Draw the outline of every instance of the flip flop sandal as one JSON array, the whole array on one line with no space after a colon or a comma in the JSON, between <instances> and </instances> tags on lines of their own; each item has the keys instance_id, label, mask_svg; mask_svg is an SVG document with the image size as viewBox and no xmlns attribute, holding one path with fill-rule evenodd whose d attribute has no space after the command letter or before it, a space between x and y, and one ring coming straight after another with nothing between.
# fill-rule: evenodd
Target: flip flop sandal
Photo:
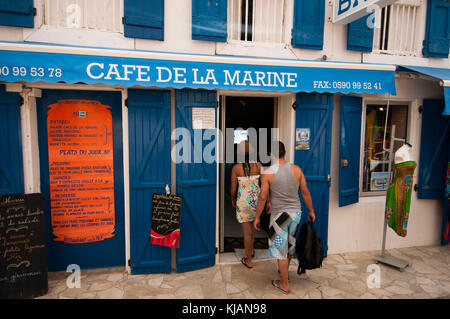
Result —
<instances>
[{"instance_id":1,"label":"flip flop sandal","mask_svg":"<svg viewBox=\"0 0 450 319\"><path fill-rule=\"evenodd\" d=\"M251 269L253 268L253 266L249 266L247 263L247 259L248 258L244 257L241 259L241 263L248 268Z\"/></svg>"},{"instance_id":2,"label":"flip flop sandal","mask_svg":"<svg viewBox=\"0 0 450 319\"><path fill-rule=\"evenodd\" d=\"M275 288L279 289L282 293L286 294L286 295L290 293L281 288L280 284L280 280L272 280L272 284Z\"/></svg>"}]
</instances>

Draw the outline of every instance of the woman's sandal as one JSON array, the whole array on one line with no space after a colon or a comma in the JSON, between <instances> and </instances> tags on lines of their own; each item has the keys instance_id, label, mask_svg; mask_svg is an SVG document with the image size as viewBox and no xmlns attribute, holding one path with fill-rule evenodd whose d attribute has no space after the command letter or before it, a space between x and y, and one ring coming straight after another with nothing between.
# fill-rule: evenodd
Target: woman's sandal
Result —
<instances>
[{"instance_id":1,"label":"woman's sandal","mask_svg":"<svg viewBox=\"0 0 450 319\"><path fill-rule=\"evenodd\" d=\"M290 292L284 290L284 289L281 288L280 284L280 280L272 280L272 284L275 288L279 289L282 293L287 294Z\"/></svg>"}]
</instances>

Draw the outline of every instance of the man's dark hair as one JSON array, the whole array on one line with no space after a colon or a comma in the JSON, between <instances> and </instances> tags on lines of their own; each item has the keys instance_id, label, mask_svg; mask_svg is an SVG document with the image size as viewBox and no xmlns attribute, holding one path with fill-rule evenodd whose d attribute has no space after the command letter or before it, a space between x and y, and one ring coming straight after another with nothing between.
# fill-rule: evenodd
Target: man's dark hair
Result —
<instances>
[{"instance_id":1,"label":"man's dark hair","mask_svg":"<svg viewBox=\"0 0 450 319\"><path fill-rule=\"evenodd\" d=\"M276 141L272 143L272 155L277 158L279 159L284 157L286 153L285 146L283 142L279 141Z\"/></svg>"}]
</instances>

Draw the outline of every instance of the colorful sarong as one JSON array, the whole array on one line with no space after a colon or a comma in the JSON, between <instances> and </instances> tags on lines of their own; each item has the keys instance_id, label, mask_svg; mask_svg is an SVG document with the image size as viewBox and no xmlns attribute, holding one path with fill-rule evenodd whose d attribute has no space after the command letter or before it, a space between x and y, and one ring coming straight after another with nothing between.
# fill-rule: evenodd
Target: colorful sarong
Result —
<instances>
[{"instance_id":1,"label":"colorful sarong","mask_svg":"<svg viewBox=\"0 0 450 319\"><path fill-rule=\"evenodd\" d=\"M388 225L400 236L405 237L407 233L407 225L409 216L411 200L411 196L413 185L413 176L417 163L413 161L406 161L395 165L395 179L388 189L387 193L386 202L385 217L388 221Z\"/></svg>"}]
</instances>

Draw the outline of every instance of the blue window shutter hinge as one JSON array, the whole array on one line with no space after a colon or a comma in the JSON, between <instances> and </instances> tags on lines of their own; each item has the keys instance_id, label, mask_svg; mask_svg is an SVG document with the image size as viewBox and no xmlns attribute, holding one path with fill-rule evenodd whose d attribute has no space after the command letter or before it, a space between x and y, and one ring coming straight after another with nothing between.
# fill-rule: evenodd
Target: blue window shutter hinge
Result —
<instances>
[{"instance_id":1,"label":"blue window shutter hinge","mask_svg":"<svg viewBox=\"0 0 450 319\"><path fill-rule=\"evenodd\" d=\"M127 97L124 101L125 106L128 108L128 99Z\"/></svg>"},{"instance_id":2,"label":"blue window shutter hinge","mask_svg":"<svg viewBox=\"0 0 450 319\"><path fill-rule=\"evenodd\" d=\"M131 259L128 259L128 266L132 267L130 266L132 266L131 261Z\"/></svg>"},{"instance_id":3,"label":"blue window shutter hinge","mask_svg":"<svg viewBox=\"0 0 450 319\"><path fill-rule=\"evenodd\" d=\"M36 16L37 14L36 8L33 8L33 15Z\"/></svg>"},{"instance_id":4,"label":"blue window shutter hinge","mask_svg":"<svg viewBox=\"0 0 450 319\"><path fill-rule=\"evenodd\" d=\"M20 96L20 105L21 107L24 103L24 100L22 96Z\"/></svg>"}]
</instances>

